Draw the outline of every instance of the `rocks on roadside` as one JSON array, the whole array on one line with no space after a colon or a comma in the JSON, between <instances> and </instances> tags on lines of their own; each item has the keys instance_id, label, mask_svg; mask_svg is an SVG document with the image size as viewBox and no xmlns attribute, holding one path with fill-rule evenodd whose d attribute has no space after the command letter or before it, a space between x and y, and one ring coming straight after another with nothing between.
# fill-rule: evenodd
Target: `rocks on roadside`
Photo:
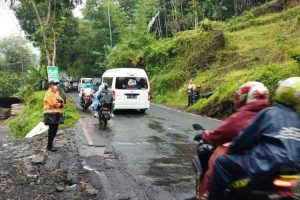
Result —
<instances>
[{"instance_id":1,"label":"rocks on roadside","mask_svg":"<svg viewBox=\"0 0 300 200\"><path fill-rule=\"evenodd\" d=\"M56 191L61 192L63 192L65 189L65 187L59 185L57 186L56 187Z\"/></svg>"},{"instance_id":2,"label":"rocks on roadside","mask_svg":"<svg viewBox=\"0 0 300 200\"><path fill-rule=\"evenodd\" d=\"M86 191L91 195L97 195L98 194L98 190L91 185L89 184L87 184L85 188Z\"/></svg>"},{"instance_id":3,"label":"rocks on roadside","mask_svg":"<svg viewBox=\"0 0 300 200\"><path fill-rule=\"evenodd\" d=\"M91 186L87 189L79 186L83 179L85 180L88 172L83 169L75 141L76 132L72 128L63 130L56 138L56 145L60 147L58 152L53 153L45 150L45 144L47 144L47 138L41 135L27 140L15 140L10 143L10 141L3 140L1 144L9 144L4 146L1 145L0 164L0 185L4 187L0 191L0 199L35 199L39 196L45 196L45 200L64 199L73 199L76 195L76 199L96 199L97 190Z\"/></svg>"},{"instance_id":4,"label":"rocks on roadside","mask_svg":"<svg viewBox=\"0 0 300 200\"><path fill-rule=\"evenodd\" d=\"M45 159L44 155L40 154L36 155L34 155L31 162L32 162L33 165L42 165L44 163L44 159Z\"/></svg>"}]
</instances>

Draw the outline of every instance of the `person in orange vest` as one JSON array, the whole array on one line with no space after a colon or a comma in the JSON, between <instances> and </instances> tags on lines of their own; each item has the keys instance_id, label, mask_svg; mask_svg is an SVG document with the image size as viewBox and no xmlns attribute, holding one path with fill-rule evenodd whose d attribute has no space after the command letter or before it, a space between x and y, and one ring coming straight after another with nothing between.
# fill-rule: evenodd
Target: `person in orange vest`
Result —
<instances>
[{"instance_id":1,"label":"person in orange vest","mask_svg":"<svg viewBox=\"0 0 300 200\"><path fill-rule=\"evenodd\" d=\"M63 113L62 109L64 104L64 100L60 97L58 89L58 82L50 81L50 86L45 96L43 101L44 109L44 121L45 125L49 125L48 134L48 139L47 150L54 152L58 150L57 149L53 147L53 142L57 132L59 124L63 124L64 122Z\"/></svg>"}]
</instances>

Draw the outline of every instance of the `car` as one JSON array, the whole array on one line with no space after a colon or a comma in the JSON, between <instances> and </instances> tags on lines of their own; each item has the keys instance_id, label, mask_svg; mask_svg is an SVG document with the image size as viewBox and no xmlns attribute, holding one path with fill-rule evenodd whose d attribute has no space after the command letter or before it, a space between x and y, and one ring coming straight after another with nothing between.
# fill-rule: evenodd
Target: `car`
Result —
<instances>
[{"instance_id":1,"label":"car","mask_svg":"<svg viewBox=\"0 0 300 200\"><path fill-rule=\"evenodd\" d=\"M78 87L79 83L78 81L71 81L71 90L74 91L78 91Z\"/></svg>"},{"instance_id":2,"label":"car","mask_svg":"<svg viewBox=\"0 0 300 200\"><path fill-rule=\"evenodd\" d=\"M150 86L148 77L146 73L143 69L133 68L114 68L116 69L111 69L104 72L102 76L102 83L107 83L111 89L114 99L114 105L115 110L128 109L136 109L143 113L150 108Z\"/></svg>"}]
</instances>

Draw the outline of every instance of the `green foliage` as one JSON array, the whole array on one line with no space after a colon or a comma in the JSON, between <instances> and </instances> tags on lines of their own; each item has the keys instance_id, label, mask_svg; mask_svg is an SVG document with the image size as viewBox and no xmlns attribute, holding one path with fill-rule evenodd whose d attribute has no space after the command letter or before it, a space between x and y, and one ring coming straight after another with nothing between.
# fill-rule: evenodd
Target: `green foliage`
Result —
<instances>
[{"instance_id":1,"label":"green foliage","mask_svg":"<svg viewBox=\"0 0 300 200\"><path fill-rule=\"evenodd\" d=\"M43 121L43 100L45 95L45 91L38 91L40 92L36 92L32 93L26 97L25 103L20 115L9 120L7 124L7 126L14 137L19 138L24 138L26 134L40 122ZM79 115L78 111L76 109L69 100L68 100L63 110L64 110L65 124L59 127L62 128L69 127L75 124L78 120L80 116Z\"/></svg>"},{"instance_id":2,"label":"green foliage","mask_svg":"<svg viewBox=\"0 0 300 200\"><path fill-rule=\"evenodd\" d=\"M0 71L5 72L9 72L18 73L25 72L32 67L33 63L33 57L32 53L31 53L27 43L28 43L24 38L16 36L10 36L12 37L7 37L1 40L0 43L0 55L1 59L0 66Z\"/></svg>"},{"instance_id":3,"label":"green foliage","mask_svg":"<svg viewBox=\"0 0 300 200\"><path fill-rule=\"evenodd\" d=\"M264 15L249 20L266 21L262 24L246 26L242 29L238 29L234 31L228 28L235 26L234 22L227 22L224 26L225 30L230 30L224 32L225 42L225 46L215 49L215 59L207 65L208 67L203 69L197 68L188 61L188 57L183 57L182 62L187 64L180 68L176 64L184 53L179 53L176 43L168 44L176 38L164 40L157 42L156 46L164 52L156 55L163 55L162 57L165 62L161 65L159 60L153 58L153 63L147 63L147 69L151 66L165 66L164 71L151 72L151 80L154 97L154 102L175 106L185 106L187 103L187 86L189 78L194 77L194 82L196 85L201 84L203 92L213 91L214 93L209 99L202 99L188 109L189 111L213 117L222 118L232 113L234 109L231 97L234 91L244 82L253 80L263 82L270 90L272 100L272 98L277 82L288 77L300 75L299 55L300 35L299 30L300 24L294 14L299 13L300 6L277 13ZM181 48L185 49L186 55L190 55L196 62L194 63L199 63L206 57L200 52L208 52L205 47L205 42L200 43L197 37L191 37L191 42ZM209 46L213 44L211 39L219 31L209 31L203 39ZM197 34L197 30L179 33L187 37L193 34ZM172 56L167 53L167 49L176 49L176 54ZM177 80L183 80L176 89L173 78ZM189 76L188 75L192 68L197 69L196 73ZM248 24L249 21L245 20L244 22L235 22L239 24ZM162 84L164 81L172 83L170 85ZM176 72L181 73L181 77L176 76ZM190 39L183 37L184 42Z\"/></svg>"}]
</instances>

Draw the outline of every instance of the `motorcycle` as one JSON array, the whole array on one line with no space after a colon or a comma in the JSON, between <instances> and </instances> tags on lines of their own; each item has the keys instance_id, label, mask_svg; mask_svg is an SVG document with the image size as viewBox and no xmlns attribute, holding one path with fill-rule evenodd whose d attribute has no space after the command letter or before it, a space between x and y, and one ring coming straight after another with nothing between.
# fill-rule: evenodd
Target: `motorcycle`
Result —
<instances>
[{"instance_id":1,"label":"motorcycle","mask_svg":"<svg viewBox=\"0 0 300 200\"><path fill-rule=\"evenodd\" d=\"M295 168L288 166L283 165L274 171L270 176L259 183L254 184L254 180L247 178L235 181L226 187L223 196L220 200L255 200L293 200L300 199L299 195L295 194L294 190L297 185L299 179L300 181L299 171ZM192 161L192 166L194 170L195 174L196 188L196 199L200 198L199 188L205 173L208 169L208 161L210 157L214 150L214 147L200 140L200 141L197 147L196 154ZM194 130L203 131L204 129L201 125L197 124L193 125Z\"/></svg>"},{"instance_id":2,"label":"motorcycle","mask_svg":"<svg viewBox=\"0 0 300 200\"><path fill-rule=\"evenodd\" d=\"M102 102L102 105L98 111L99 120L100 126L101 129L105 129L107 125L107 121L111 119L111 106L108 104Z\"/></svg>"},{"instance_id":3,"label":"motorcycle","mask_svg":"<svg viewBox=\"0 0 300 200\"><path fill-rule=\"evenodd\" d=\"M92 103L92 101L93 91L91 89L84 89L82 92L81 107L83 108L83 112L84 110L85 112Z\"/></svg>"}]
</instances>

